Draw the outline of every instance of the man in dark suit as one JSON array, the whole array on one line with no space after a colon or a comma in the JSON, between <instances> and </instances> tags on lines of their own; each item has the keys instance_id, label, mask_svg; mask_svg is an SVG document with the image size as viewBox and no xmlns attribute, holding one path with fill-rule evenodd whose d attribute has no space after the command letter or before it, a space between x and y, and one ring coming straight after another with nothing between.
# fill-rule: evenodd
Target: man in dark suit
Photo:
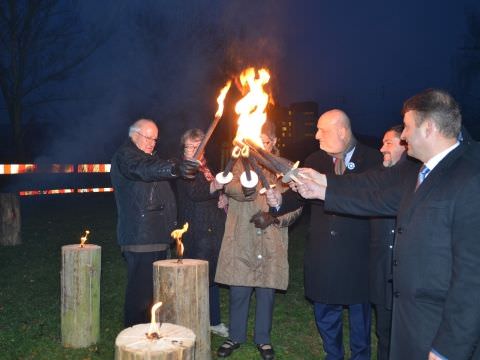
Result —
<instances>
[{"instance_id":1,"label":"man in dark suit","mask_svg":"<svg viewBox=\"0 0 480 360\"><path fill-rule=\"evenodd\" d=\"M304 198L325 199L325 209L364 215L397 215L397 229L394 249L393 272L394 299L390 358L394 360L401 359L480 359L479 341L480 337L480 277L478 273L480 266L480 242L477 237L480 232L480 151L478 143L460 144L457 139L461 126L461 114L457 103L449 94L441 90L429 89L407 100L403 108L405 128L401 137L408 142L408 154L424 163L418 174L405 167L397 167L368 179L362 176L344 182L342 178L325 177L311 170L302 171L303 176L311 179L295 186ZM354 193L344 188L345 184L357 184L361 187ZM362 187L369 182L371 190Z\"/></svg>"},{"instance_id":2,"label":"man in dark suit","mask_svg":"<svg viewBox=\"0 0 480 360\"><path fill-rule=\"evenodd\" d=\"M370 230L369 220L362 217L337 215L324 210L323 202L310 202L310 229L305 247L304 268L305 294L307 298L313 301L315 319L328 360L344 359L343 337L342 332L343 325L342 316L344 307L348 307L349 315L351 359L370 359L370 324L371 312L368 295L368 261ZM360 173L381 164L381 154L376 150L368 147L356 141L352 133L348 116L342 110L332 110L323 114L318 120L316 138L319 142L321 150L315 152L306 159L305 164L324 173L340 174ZM306 204L296 193L290 191L283 194L283 201L278 208L279 213L288 212ZM270 206L277 207L280 203L282 196L278 191L270 190L266 194Z\"/></svg>"},{"instance_id":3,"label":"man in dark suit","mask_svg":"<svg viewBox=\"0 0 480 360\"><path fill-rule=\"evenodd\" d=\"M375 217L370 220L371 226L371 232L369 260L369 299L372 304L375 315L376 322L375 331L377 338L377 360L388 360L389 356L389 350L392 310L392 260L396 221L395 217ZM396 125L387 130L384 135L382 141L382 146L380 150L383 156L383 163L379 170L382 171L405 161L407 161L406 151L406 144L400 139L403 129L403 125Z\"/></svg>"}]
</instances>

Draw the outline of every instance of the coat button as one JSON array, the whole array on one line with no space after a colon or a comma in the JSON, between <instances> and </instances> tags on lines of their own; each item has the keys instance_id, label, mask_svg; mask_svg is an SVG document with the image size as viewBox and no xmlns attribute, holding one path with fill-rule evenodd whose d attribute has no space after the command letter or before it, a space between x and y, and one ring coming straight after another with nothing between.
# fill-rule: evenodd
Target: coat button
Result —
<instances>
[{"instance_id":1,"label":"coat button","mask_svg":"<svg viewBox=\"0 0 480 360\"><path fill-rule=\"evenodd\" d=\"M398 234L402 234L403 232L402 226L401 228L400 226L397 230Z\"/></svg>"},{"instance_id":2,"label":"coat button","mask_svg":"<svg viewBox=\"0 0 480 360\"><path fill-rule=\"evenodd\" d=\"M395 258L393 261L393 265L396 266L398 266L398 262Z\"/></svg>"},{"instance_id":3,"label":"coat button","mask_svg":"<svg viewBox=\"0 0 480 360\"><path fill-rule=\"evenodd\" d=\"M331 236L336 236L337 234L337 232L333 230L331 230L330 233Z\"/></svg>"},{"instance_id":4,"label":"coat button","mask_svg":"<svg viewBox=\"0 0 480 360\"><path fill-rule=\"evenodd\" d=\"M258 259L262 259L262 255L260 253L257 257Z\"/></svg>"},{"instance_id":5,"label":"coat button","mask_svg":"<svg viewBox=\"0 0 480 360\"><path fill-rule=\"evenodd\" d=\"M400 296L400 292L399 291L395 291L394 293L394 297L397 298Z\"/></svg>"},{"instance_id":6,"label":"coat button","mask_svg":"<svg viewBox=\"0 0 480 360\"><path fill-rule=\"evenodd\" d=\"M395 229L391 229L391 233L394 234L395 233Z\"/></svg>"}]
</instances>

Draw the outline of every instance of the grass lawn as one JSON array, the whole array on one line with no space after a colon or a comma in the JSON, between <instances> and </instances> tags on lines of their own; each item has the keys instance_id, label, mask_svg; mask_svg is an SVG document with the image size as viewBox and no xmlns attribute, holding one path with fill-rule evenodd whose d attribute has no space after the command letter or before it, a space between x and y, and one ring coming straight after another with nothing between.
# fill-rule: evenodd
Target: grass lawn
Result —
<instances>
[{"instance_id":1,"label":"grass lawn","mask_svg":"<svg viewBox=\"0 0 480 360\"><path fill-rule=\"evenodd\" d=\"M113 359L115 338L123 328L123 301L126 278L125 266L116 242L115 229L115 206L112 194L87 194L29 198L21 198L22 214L22 232L23 244L15 247L0 247L0 359ZM62 347L60 329L60 290L61 246L78 242L85 229L91 230L89 242L102 246L101 302L101 338L99 343L86 349L67 349ZM302 220L291 229L290 240L290 286L286 293L277 293L272 333L272 340L278 359L323 359L324 355L319 336L314 323L311 306L303 294L302 258L305 233L305 220ZM260 359L252 340L252 320L254 315L252 311L249 321L249 341L233 354L229 359ZM223 321L228 320L228 289L221 289ZM212 335L212 358L216 359L215 350L225 339ZM346 350L348 355L348 332L345 328Z\"/></svg>"}]
</instances>

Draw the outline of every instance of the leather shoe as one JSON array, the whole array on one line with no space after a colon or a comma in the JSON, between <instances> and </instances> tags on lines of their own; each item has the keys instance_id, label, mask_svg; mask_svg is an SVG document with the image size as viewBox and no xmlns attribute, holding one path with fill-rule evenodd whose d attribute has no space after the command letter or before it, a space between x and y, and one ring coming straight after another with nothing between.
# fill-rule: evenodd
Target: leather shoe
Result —
<instances>
[{"instance_id":1,"label":"leather shoe","mask_svg":"<svg viewBox=\"0 0 480 360\"><path fill-rule=\"evenodd\" d=\"M261 355L262 359L267 360L272 360L275 358L274 354L274 350L272 346L269 344L257 344L257 348Z\"/></svg>"},{"instance_id":2,"label":"leather shoe","mask_svg":"<svg viewBox=\"0 0 480 360\"><path fill-rule=\"evenodd\" d=\"M240 347L240 343L237 343L229 339L230 340L227 340L218 348L217 353L218 357L227 357L231 355L234 351Z\"/></svg>"}]
</instances>

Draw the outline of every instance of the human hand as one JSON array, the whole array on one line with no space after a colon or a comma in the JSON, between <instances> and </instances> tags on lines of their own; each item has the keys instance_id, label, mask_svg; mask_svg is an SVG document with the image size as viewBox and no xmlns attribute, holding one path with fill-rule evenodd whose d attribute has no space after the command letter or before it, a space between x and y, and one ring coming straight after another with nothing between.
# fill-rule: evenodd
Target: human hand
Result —
<instances>
[{"instance_id":1,"label":"human hand","mask_svg":"<svg viewBox=\"0 0 480 360\"><path fill-rule=\"evenodd\" d=\"M323 186L327 186L327 180L325 174L320 173L315 170L311 168L299 168L298 170L298 174L301 181L303 182L302 179L309 179L314 181L320 185Z\"/></svg>"},{"instance_id":2,"label":"human hand","mask_svg":"<svg viewBox=\"0 0 480 360\"><path fill-rule=\"evenodd\" d=\"M184 159L177 166L178 174L182 177L188 179L194 179L197 172L200 164L198 161L194 160Z\"/></svg>"},{"instance_id":3,"label":"human hand","mask_svg":"<svg viewBox=\"0 0 480 360\"><path fill-rule=\"evenodd\" d=\"M258 228L262 229L262 230L273 224L279 224L280 222L278 218L267 212L264 212L260 210L250 218L250 223L254 223L255 227Z\"/></svg>"},{"instance_id":4,"label":"human hand","mask_svg":"<svg viewBox=\"0 0 480 360\"><path fill-rule=\"evenodd\" d=\"M441 357L432 352L430 352L428 358L428 360L444 360L445 358L446 357Z\"/></svg>"},{"instance_id":5,"label":"human hand","mask_svg":"<svg viewBox=\"0 0 480 360\"><path fill-rule=\"evenodd\" d=\"M224 194L220 194L219 197L217 205L219 209L225 209L228 205L228 197Z\"/></svg>"},{"instance_id":6,"label":"human hand","mask_svg":"<svg viewBox=\"0 0 480 360\"><path fill-rule=\"evenodd\" d=\"M308 179L303 179L301 184L299 183L296 184L297 191L303 198L308 199L317 199L324 200L325 198L326 187L318 184L316 181Z\"/></svg>"},{"instance_id":7,"label":"human hand","mask_svg":"<svg viewBox=\"0 0 480 360\"><path fill-rule=\"evenodd\" d=\"M215 179L217 178L214 178L210 183L210 193L214 193L216 191L221 190L224 186L224 184L222 184Z\"/></svg>"},{"instance_id":8,"label":"human hand","mask_svg":"<svg viewBox=\"0 0 480 360\"><path fill-rule=\"evenodd\" d=\"M276 208L280 206L282 202L282 197L281 193L277 189L271 188L266 191L266 198L267 204L271 207L272 207Z\"/></svg>"}]
</instances>

